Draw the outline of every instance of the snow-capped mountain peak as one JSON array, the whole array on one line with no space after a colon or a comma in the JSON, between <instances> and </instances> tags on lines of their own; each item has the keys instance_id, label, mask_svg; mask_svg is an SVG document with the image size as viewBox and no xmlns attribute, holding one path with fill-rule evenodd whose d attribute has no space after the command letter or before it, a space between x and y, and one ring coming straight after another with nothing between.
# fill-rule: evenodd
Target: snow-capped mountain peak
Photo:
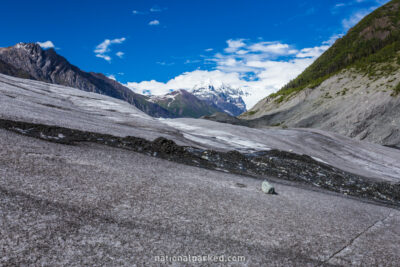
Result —
<instances>
[{"instance_id":1,"label":"snow-capped mountain peak","mask_svg":"<svg viewBox=\"0 0 400 267\"><path fill-rule=\"evenodd\" d=\"M211 83L203 83L193 87L190 92L194 95L200 99L214 105L218 107L225 112L233 116L237 116L246 111L246 105L242 98L248 94L239 88L233 88L230 86L223 83L222 82L220 86L216 86Z\"/></svg>"}]
</instances>

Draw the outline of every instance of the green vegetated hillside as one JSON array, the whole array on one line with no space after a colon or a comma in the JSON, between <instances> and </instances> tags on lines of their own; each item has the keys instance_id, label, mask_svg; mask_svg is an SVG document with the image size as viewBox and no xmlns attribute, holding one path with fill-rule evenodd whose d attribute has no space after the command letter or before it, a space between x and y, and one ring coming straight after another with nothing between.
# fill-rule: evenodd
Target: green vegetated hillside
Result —
<instances>
[{"instance_id":1,"label":"green vegetated hillside","mask_svg":"<svg viewBox=\"0 0 400 267\"><path fill-rule=\"evenodd\" d=\"M400 61L400 56L398 52L400 51L400 0L393 0L370 14L363 19L344 36L336 41L331 48L322 55L300 75L295 79L291 81L279 91L269 96L274 98L280 96L275 101L280 102L293 93L298 92L306 88L315 88L325 80L340 71L347 68L353 68L370 76L382 75L389 74L399 69ZM400 85L393 89L395 94L400 93Z\"/></svg>"}]
</instances>

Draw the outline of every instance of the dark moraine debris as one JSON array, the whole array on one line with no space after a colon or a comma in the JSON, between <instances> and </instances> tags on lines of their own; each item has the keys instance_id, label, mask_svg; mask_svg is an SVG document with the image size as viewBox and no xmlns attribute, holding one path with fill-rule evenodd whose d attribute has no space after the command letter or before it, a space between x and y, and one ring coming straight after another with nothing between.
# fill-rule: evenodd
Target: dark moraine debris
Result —
<instances>
[{"instance_id":1,"label":"dark moraine debris","mask_svg":"<svg viewBox=\"0 0 400 267\"><path fill-rule=\"evenodd\" d=\"M193 166L245 175L264 180L265 176L274 177L285 180L303 183L343 194L369 199L393 205L400 206L400 184L394 184L387 182L380 182L347 172L315 160L309 156L296 154L284 151L275 150L244 154L237 151L223 152L201 149L194 147L176 145L174 141L161 137L151 141L141 138L129 136L125 137L118 137L110 135L77 130L55 126L0 119L0 128L28 136L52 142L68 145L74 145L80 142L90 142L125 149L176 162Z\"/></svg>"}]
</instances>

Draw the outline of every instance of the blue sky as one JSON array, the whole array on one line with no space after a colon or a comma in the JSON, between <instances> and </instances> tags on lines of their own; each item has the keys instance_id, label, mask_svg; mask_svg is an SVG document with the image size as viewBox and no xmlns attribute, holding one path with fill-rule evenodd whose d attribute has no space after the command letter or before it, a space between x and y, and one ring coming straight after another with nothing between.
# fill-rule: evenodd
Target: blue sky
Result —
<instances>
[{"instance_id":1,"label":"blue sky","mask_svg":"<svg viewBox=\"0 0 400 267\"><path fill-rule=\"evenodd\" d=\"M56 46L57 52L65 57L73 64L87 71L101 72L110 75L139 93L148 92L158 94L165 93L170 89L189 88L198 83L223 83L238 87L248 88L247 105L252 105L259 99L276 90L297 75L319 55L331 45L332 41L346 31L368 13L388 1L384 0L311 0L297 1L283 0L279 1L261 0L192 0L76 1L17 1L3 0L0 32L1 40L0 46L9 46L19 42L41 42L44 47Z\"/></svg>"}]
</instances>

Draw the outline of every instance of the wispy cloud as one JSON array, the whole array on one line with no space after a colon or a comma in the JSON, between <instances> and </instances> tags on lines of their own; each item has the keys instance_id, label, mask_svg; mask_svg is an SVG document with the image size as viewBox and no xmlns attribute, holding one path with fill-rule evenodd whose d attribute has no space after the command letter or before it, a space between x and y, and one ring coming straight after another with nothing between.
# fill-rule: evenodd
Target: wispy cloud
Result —
<instances>
[{"instance_id":1,"label":"wispy cloud","mask_svg":"<svg viewBox=\"0 0 400 267\"><path fill-rule=\"evenodd\" d=\"M109 62L111 61L111 57L107 54L111 51L110 46L114 44L120 44L122 43L127 39L123 37L122 38L118 38L110 40L111 39L105 39L103 42L96 46L94 52L96 56L97 57L102 58L107 61ZM122 53L120 55L122 58L123 52L117 52L117 56L119 56L118 53Z\"/></svg>"},{"instance_id":2,"label":"wispy cloud","mask_svg":"<svg viewBox=\"0 0 400 267\"><path fill-rule=\"evenodd\" d=\"M142 11L134 10L131 12L135 15L144 15L148 14L148 12Z\"/></svg>"},{"instance_id":3,"label":"wispy cloud","mask_svg":"<svg viewBox=\"0 0 400 267\"><path fill-rule=\"evenodd\" d=\"M157 5L153 6L151 9L150 7L150 12L162 12L163 9Z\"/></svg>"},{"instance_id":4,"label":"wispy cloud","mask_svg":"<svg viewBox=\"0 0 400 267\"><path fill-rule=\"evenodd\" d=\"M204 50L207 52L210 52L214 50L213 48L209 48Z\"/></svg>"},{"instance_id":5,"label":"wispy cloud","mask_svg":"<svg viewBox=\"0 0 400 267\"><path fill-rule=\"evenodd\" d=\"M171 66L175 64L174 62L168 62L170 63L163 61L159 61L155 63L162 66Z\"/></svg>"},{"instance_id":6,"label":"wispy cloud","mask_svg":"<svg viewBox=\"0 0 400 267\"><path fill-rule=\"evenodd\" d=\"M101 54L96 54L96 57L101 58L102 58L107 61L110 62L111 61L111 57L107 55Z\"/></svg>"},{"instance_id":7,"label":"wispy cloud","mask_svg":"<svg viewBox=\"0 0 400 267\"><path fill-rule=\"evenodd\" d=\"M191 64L200 63L201 61L202 60L196 59L192 60L188 59L183 63L186 64Z\"/></svg>"},{"instance_id":8,"label":"wispy cloud","mask_svg":"<svg viewBox=\"0 0 400 267\"><path fill-rule=\"evenodd\" d=\"M336 40L344 36L344 34L335 34L333 35L327 40L322 43L322 44L331 46L332 45L334 44Z\"/></svg>"},{"instance_id":9,"label":"wispy cloud","mask_svg":"<svg viewBox=\"0 0 400 267\"><path fill-rule=\"evenodd\" d=\"M117 57L122 58L125 53L120 51L119 50L116 54L116 56L119 56Z\"/></svg>"},{"instance_id":10,"label":"wispy cloud","mask_svg":"<svg viewBox=\"0 0 400 267\"><path fill-rule=\"evenodd\" d=\"M351 1L341 2L334 5L331 10L331 13L335 15L349 9L350 8L357 9L352 13L357 13L362 12L362 9L368 9L368 6L370 6L370 9L375 9L379 6L387 3L391 0L353 0Z\"/></svg>"},{"instance_id":11,"label":"wispy cloud","mask_svg":"<svg viewBox=\"0 0 400 267\"><path fill-rule=\"evenodd\" d=\"M153 26L160 25L160 21L158 20L153 20L149 22L148 25Z\"/></svg>"},{"instance_id":12,"label":"wispy cloud","mask_svg":"<svg viewBox=\"0 0 400 267\"><path fill-rule=\"evenodd\" d=\"M43 42L36 42L39 46L45 49L51 48L55 48L55 46L52 41L47 41Z\"/></svg>"},{"instance_id":13,"label":"wispy cloud","mask_svg":"<svg viewBox=\"0 0 400 267\"><path fill-rule=\"evenodd\" d=\"M362 10L358 11L350 16L349 18L346 18L342 20L342 25L345 31L349 29L355 25L362 19L372 11L375 7L372 8L367 10Z\"/></svg>"},{"instance_id":14,"label":"wispy cloud","mask_svg":"<svg viewBox=\"0 0 400 267\"><path fill-rule=\"evenodd\" d=\"M157 5L155 5L153 6L147 11L134 10L131 12L135 15L146 15L150 13L158 13L163 11L168 9L167 8L163 8Z\"/></svg>"}]
</instances>

